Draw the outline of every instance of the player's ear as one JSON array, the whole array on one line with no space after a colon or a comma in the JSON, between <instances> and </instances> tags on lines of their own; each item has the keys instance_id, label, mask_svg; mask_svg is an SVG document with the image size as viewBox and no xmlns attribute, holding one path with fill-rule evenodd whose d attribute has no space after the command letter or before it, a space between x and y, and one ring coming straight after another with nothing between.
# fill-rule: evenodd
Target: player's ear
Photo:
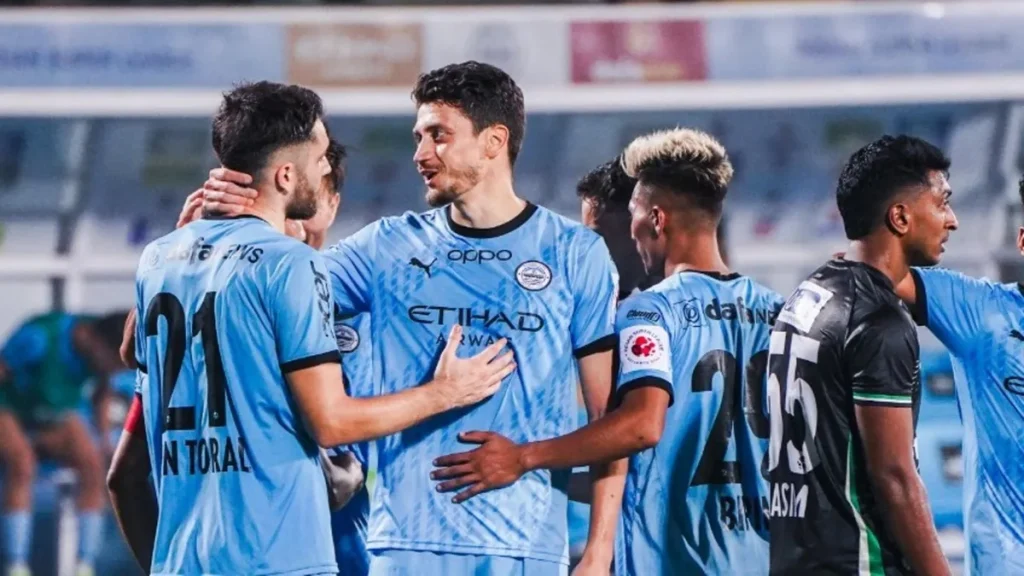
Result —
<instances>
[{"instance_id":1,"label":"player's ear","mask_svg":"<svg viewBox=\"0 0 1024 576\"><path fill-rule=\"evenodd\" d=\"M911 218L908 204L901 202L891 204L887 212L887 224L891 231L898 236L905 236L909 231Z\"/></svg>"},{"instance_id":2,"label":"player's ear","mask_svg":"<svg viewBox=\"0 0 1024 576\"><path fill-rule=\"evenodd\" d=\"M280 192L289 193L295 189L297 175L295 163L287 162L276 167L274 174L274 181L276 189Z\"/></svg>"},{"instance_id":3,"label":"player's ear","mask_svg":"<svg viewBox=\"0 0 1024 576\"><path fill-rule=\"evenodd\" d=\"M1021 226L1018 231L1017 246L1022 255L1024 255L1024 226Z\"/></svg>"},{"instance_id":4,"label":"player's ear","mask_svg":"<svg viewBox=\"0 0 1024 576\"><path fill-rule=\"evenodd\" d=\"M652 234L655 239L659 238L663 232L667 221L667 213L658 206L656 205L651 207L649 212Z\"/></svg>"},{"instance_id":5,"label":"player's ear","mask_svg":"<svg viewBox=\"0 0 1024 576\"><path fill-rule=\"evenodd\" d=\"M507 127L497 123L496 125L486 128L483 133L484 139L484 146L485 156L490 160L492 160L500 155L505 147L508 141L509 132Z\"/></svg>"}]
</instances>

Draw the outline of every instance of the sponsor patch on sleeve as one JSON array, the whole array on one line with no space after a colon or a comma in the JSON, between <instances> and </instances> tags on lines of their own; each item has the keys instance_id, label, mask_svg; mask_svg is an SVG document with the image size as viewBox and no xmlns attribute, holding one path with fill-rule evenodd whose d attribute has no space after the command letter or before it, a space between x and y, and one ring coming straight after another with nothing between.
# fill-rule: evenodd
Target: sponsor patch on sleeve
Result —
<instances>
[{"instance_id":1,"label":"sponsor patch on sleeve","mask_svg":"<svg viewBox=\"0 0 1024 576\"><path fill-rule=\"evenodd\" d=\"M785 304L778 317L778 321L787 323L797 328L803 332L809 332L819 314L834 295L834 293L810 281L803 281Z\"/></svg>"},{"instance_id":2,"label":"sponsor patch on sleeve","mask_svg":"<svg viewBox=\"0 0 1024 576\"><path fill-rule=\"evenodd\" d=\"M641 370L653 370L665 373L671 373L671 356L669 348L669 337L666 331L659 326L644 325L627 327L620 334L620 348L621 370L623 374Z\"/></svg>"}]
</instances>

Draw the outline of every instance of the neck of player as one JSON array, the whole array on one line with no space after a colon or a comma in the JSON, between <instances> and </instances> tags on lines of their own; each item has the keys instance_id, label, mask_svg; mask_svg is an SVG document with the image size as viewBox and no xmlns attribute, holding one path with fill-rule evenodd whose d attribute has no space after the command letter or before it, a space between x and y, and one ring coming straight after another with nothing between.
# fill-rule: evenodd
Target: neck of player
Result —
<instances>
[{"instance_id":1,"label":"neck of player","mask_svg":"<svg viewBox=\"0 0 1024 576\"><path fill-rule=\"evenodd\" d=\"M526 206L526 201L515 195L510 176L506 176L481 180L476 186L464 193L452 203L451 217L455 223L471 228L486 229L502 225L519 215Z\"/></svg>"},{"instance_id":2,"label":"neck of player","mask_svg":"<svg viewBox=\"0 0 1024 576\"><path fill-rule=\"evenodd\" d=\"M891 237L877 237L869 236L863 239L851 241L845 259L866 264L880 271L892 281L893 285L899 285L906 277L910 271L909 263L905 253Z\"/></svg>"},{"instance_id":3,"label":"neck of player","mask_svg":"<svg viewBox=\"0 0 1024 576\"><path fill-rule=\"evenodd\" d=\"M691 271L714 272L725 275L731 272L723 260L715 231L695 230L693 231L675 231L668 235L666 245L666 251L664 271L666 278L680 272Z\"/></svg>"},{"instance_id":4,"label":"neck of player","mask_svg":"<svg viewBox=\"0 0 1024 576\"><path fill-rule=\"evenodd\" d=\"M259 195L252 206L246 207L241 214L257 217L267 222L279 232L284 234L286 230L285 225L285 206L270 205L265 199L271 196L261 190Z\"/></svg>"}]
</instances>

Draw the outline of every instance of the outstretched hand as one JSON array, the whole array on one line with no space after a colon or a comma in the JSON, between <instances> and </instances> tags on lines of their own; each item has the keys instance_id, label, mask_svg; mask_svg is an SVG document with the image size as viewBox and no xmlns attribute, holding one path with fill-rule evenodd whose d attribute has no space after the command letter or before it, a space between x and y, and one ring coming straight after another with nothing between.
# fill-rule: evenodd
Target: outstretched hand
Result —
<instances>
[{"instance_id":1,"label":"outstretched hand","mask_svg":"<svg viewBox=\"0 0 1024 576\"><path fill-rule=\"evenodd\" d=\"M468 487L454 496L453 503L460 503L484 492L501 488L510 485L520 478L527 471L522 461L522 447L503 436L494 432L475 431L459 434L459 440L464 443L481 445L472 451L453 454L437 458L433 463L436 468L431 474L431 479L443 481L437 485L438 492L449 492Z\"/></svg>"}]
</instances>

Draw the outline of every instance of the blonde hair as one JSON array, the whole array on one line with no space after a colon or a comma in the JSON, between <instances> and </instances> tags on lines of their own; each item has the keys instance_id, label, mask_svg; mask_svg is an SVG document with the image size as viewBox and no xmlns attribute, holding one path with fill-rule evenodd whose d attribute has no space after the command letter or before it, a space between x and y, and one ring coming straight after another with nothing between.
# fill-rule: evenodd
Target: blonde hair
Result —
<instances>
[{"instance_id":1,"label":"blonde hair","mask_svg":"<svg viewBox=\"0 0 1024 576\"><path fill-rule=\"evenodd\" d=\"M656 132L634 139L626 148L622 157L623 168L628 175L641 181L697 197L708 207L712 208L721 202L731 181L734 172L724 146L712 136L699 130L684 128L676 128Z\"/></svg>"}]
</instances>

